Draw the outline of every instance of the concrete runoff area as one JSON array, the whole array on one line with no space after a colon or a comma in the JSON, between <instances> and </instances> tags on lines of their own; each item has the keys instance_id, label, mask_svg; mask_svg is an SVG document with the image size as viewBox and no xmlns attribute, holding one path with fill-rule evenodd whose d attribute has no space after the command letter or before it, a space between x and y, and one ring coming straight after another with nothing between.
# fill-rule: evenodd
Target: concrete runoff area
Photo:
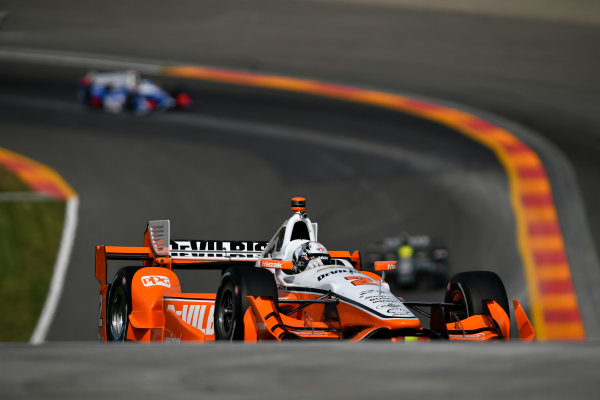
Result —
<instances>
[{"instance_id":1,"label":"concrete runoff area","mask_svg":"<svg viewBox=\"0 0 600 400\"><path fill-rule=\"evenodd\" d=\"M550 343L542 344L503 344L481 345L432 343L428 344L410 344L374 342L356 344L333 342L316 342L311 344L299 343L245 345L237 343L189 344L183 345L95 344L85 343L63 344L48 344L38 347L23 345L0 345L0 385L3 399L61 398L65 399L100 398L159 399L167 398L194 399L209 397L213 399L330 398L362 399L369 397L400 398L432 398L436 397L503 399L514 397L536 399L594 398L598 388L597 373L600 362L600 347L596 341L583 344Z\"/></svg>"}]
</instances>

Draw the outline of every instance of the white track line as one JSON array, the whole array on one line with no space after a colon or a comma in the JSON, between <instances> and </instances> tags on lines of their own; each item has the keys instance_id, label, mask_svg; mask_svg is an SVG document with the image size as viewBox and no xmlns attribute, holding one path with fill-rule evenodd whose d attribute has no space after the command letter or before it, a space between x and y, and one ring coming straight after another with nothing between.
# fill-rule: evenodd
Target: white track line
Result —
<instances>
[{"instance_id":1,"label":"white track line","mask_svg":"<svg viewBox=\"0 0 600 400\"><path fill-rule=\"evenodd\" d=\"M63 66L67 66L92 69L96 68L103 69L135 69L142 73L156 75L160 73L162 65L152 60L141 60L111 59L107 56L94 55L90 54L75 54L48 52L25 49L14 49L0 48L0 59L7 61L21 62L25 62L43 65Z\"/></svg>"},{"instance_id":2,"label":"white track line","mask_svg":"<svg viewBox=\"0 0 600 400\"><path fill-rule=\"evenodd\" d=\"M74 242L78 219L79 197L71 197L66 203L64 226L59 249L54 267L54 270L46 300L36 327L30 339L30 343L36 345L40 344L44 342L53 319L62 293L67 270Z\"/></svg>"}]
</instances>

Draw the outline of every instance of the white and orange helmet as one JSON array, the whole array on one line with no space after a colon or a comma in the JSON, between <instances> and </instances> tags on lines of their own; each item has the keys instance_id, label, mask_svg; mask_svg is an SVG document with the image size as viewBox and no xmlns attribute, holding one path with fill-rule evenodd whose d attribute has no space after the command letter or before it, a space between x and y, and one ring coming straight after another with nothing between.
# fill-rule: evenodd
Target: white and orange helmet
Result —
<instances>
[{"instance_id":1,"label":"white and orange helmet","mask_svg":"<svg viewBox=\"0 0 600 400\"><path fill-rule=\"evenodd\" d=\"M299 246L294 252L293 257L294 266L295 266L294 270L298 272L305 270L310 264L310 268L324 265L324 262L329 261L329 254L326 248L321 243L314 241L307 241Z\"/></svg>"}]
</instances>

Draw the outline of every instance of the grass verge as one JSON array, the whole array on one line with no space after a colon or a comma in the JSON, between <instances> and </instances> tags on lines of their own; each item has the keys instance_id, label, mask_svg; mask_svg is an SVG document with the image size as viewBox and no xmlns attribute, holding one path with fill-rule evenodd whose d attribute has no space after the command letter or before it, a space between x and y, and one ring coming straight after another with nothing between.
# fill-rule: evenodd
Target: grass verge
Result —
<instances>
[{"instance_id":1,"label":"grass verge","mask_svg":"<svg viewBox=\"0 0 600 400\"><path fill-rule=\"evenodd\" d=\"M0 341L28 341L35 327L46 297L62 233L65 208L65 202L51 200L29 201L0 200ZM11 173L0 166L0 194L4 192L23 192L31 190Z\"/></svg>"}]
</instances>

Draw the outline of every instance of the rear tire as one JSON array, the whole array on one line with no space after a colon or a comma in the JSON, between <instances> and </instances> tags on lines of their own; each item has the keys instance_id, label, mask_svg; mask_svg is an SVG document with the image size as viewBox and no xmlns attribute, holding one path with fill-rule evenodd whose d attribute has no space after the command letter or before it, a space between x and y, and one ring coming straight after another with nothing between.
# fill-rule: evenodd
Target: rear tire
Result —
<instances>
[{"instance_id":1,"label":"rear tire","mask_svg":"<svg viewBox=\"0 0 600 400\"><path fill-rule=\"evenodd\" d=\"M273 275L270 271L248 266L236 266L230 268L223 274L216 298L214 322L215 328L215 336L216 340L244 340L244 329L243 318L249 306L247 301L246 296L252 296L256 297L261 296L272 297L277 306L278 292Z\"/></svg>"},{"instance_id":2,"label":"rear tire","mask_svg":"<svg viewBox=\"0 0 600 400\"><path fill-rule=\"evenodd\" d=\"M453 303L462 304L464 307L458 310L453 310L446 312L446 321L450 322L454 319L451 314L454 314L460 320L475 315L484 315L484 300L493 300L501 306L510 318L510 312L508 300L505 288L499 276L493 272L487 271L472 271L459 273L453 276L447 287L444 301L448 303Z\"/></svg>"},{"instance_id":3,"label":"rear tire","mask_svg":"<svg viewBox=\"0 0 600 400\"><path fill-rule=\"evenodd\" d=\"M108 341L125 341L127 336L127 329L129 322L129 318L132 308L132 302L131 287L134 274L141 267L126 267L120 269L116 274L108 294L106 322L107 338Z\"/></svg>"}]
</instances>

